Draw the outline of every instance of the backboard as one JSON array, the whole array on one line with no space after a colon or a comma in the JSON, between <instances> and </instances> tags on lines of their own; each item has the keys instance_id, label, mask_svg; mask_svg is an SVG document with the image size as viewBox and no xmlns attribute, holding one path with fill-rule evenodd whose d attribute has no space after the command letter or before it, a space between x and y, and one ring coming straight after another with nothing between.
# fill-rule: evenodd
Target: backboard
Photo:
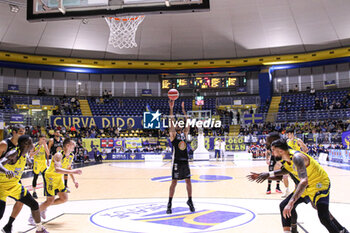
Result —
<instances>
[{"instance_id":1,"label":"backboard","mask_svg":"<svg viewBox=\"0 0 350 233\"><path fill-rule=\"evenodd\" d=\"M27 0L27 20L32 21L64 20L71 19L79 19L103 17L108 17L133 15L158 14L177 12L190 12L209 11L209 0Z\"/></svg>"}]
</instances>

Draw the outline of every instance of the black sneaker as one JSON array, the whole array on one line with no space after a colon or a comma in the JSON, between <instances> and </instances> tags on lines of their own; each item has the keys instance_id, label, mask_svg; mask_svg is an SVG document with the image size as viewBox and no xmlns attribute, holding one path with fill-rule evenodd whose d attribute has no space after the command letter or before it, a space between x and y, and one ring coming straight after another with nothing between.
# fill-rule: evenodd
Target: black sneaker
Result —
<instances>
[{"instance_id":1,"label":"black sneaker","mask_svg":"<svg viewBox=\"0 0 350 233\"><path fill-rule=\"evenodd\" d=\"M344 229L339 232L341 233L349 233L349 231L348 230L344 228Z\"/></svg>"},{"instance_id":2,"label":"black sneaker","mask_svg":"<svg viewBox=\"0 0 350 233\"><path fill-rule=\"evenodd\" d=\"M168 214L172 214L172 207L170 203L168 203L167 208L166 214L167 213Z\"/></svg>"},{"instance_id":3,"label":"black sneaker","mask_svg":"<svg viewBox=\"0 0 350 233\"><path fill-rule=\"evenodd\" d=\"M191 212L195 212L195 209L192 201L188 200L187 202L187 206L188 205Z\"/></svg>"},{"instance_id":4,"label":"black sneaker","mask_svg":"<svg viewBox=\"0 0 350 233\"><path fill-rule=\"evenodd\" d=\"M33 192L33 198L35 199L39 198L38 197L36 192Z\"/></svg>"},{"instance_id":5,"label":"black sneaker","mask_svg":"<svg viewBox=\"0 0 350 233\"><path fill-rule=\"evenodd\" d=\"M12 231L12 225L5 225L3 229L2 230L3 233L11 233Z\"/></svg>"},{"instance_id":6,"label":"black sneaker","mask_svg":"<svg viewBox=\"0 0 350 233\"><path fill-rule=\"evenodd\" d=\"M297 230L297 228L293 228L292 226L291 233L299 233Z\"/></svg>"}]
</instances>

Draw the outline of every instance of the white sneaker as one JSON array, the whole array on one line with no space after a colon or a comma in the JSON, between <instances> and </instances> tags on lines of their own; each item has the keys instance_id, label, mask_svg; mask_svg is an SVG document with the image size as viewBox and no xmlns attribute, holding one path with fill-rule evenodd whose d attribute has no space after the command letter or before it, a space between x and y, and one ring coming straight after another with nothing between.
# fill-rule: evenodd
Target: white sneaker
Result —
<instances>
[{"instance_id":1,"label":"white sneaker","mask_svg":"<svg viewBox=\"0 0 350 233\"><path fill-rule=\"evenodd\" d=\"M290 192L288 188L284 191L286 192L280 197L284 198L289 197L287 196L291 193Z\"/></svg>"},{"instance_id":2,"label":"white sneaker","mask_svg":"<svg viewBox=\"0 0 350 233\"><path fill-rule=\"evenodd\" d=\"M31 214L29 220L28 218L29 225L36 226L36 224Z\"/></svg>"}]
</instances>

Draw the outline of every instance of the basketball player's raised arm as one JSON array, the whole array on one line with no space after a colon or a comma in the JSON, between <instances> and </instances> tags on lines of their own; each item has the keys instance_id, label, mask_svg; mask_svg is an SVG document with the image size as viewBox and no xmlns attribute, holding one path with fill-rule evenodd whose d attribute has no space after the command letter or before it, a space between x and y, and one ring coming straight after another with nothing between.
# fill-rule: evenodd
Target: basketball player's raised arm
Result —
<instances>
[{"instance_id":1,"label":"basketball player's raised arm","mask_svg":"<svg viewBox=\"0 0 350 233\"><path fill-rule=\"evenodd\" d=\"M5 141L1 141L0 144L0 157L2 157L2 156L6 151L8 146L6 142Z\"/></svg>"},{"instance_id":2,"label":"basketball player's raised arm","mask_svg":"<svg viewBox=\"0 0 350 233\"><path fill-rule=\"evenodd\" d=\"M185 107L185 105L183 101L181 105L182 106L182 110L183 114L185 117L185 124L184 133L186 134L186 138L187 138L187 134L188 134L190 129L190 125L188 124L187 126L188 116L186 112Z\"/></svg>"},{"instance_id":3,"label":"basketball player's raised arm","mask_svg":"<svg viewBox=\"0 0 350 233\"><path fill-rule=\"evenodd\" d=\"M29 153L29 157L32 158L38 154L40 150L40 147L37 151L36 148L33 148Z\"/></svg>"},{"instance_id":4,"label":"basketball player's raised arm","mask_svg":"<svg viewBox=\"0 0 350 233\"><path fill-rule=\"evenodd\" d=\"M306 167L304 158L302 154L298 153L293 156L293 162L297 170L298 176L300 180L301 181L297 184L296 189L294 193L286 207L285 207L283 211L283 215L286 219L287 218L291 217L291 213L295 203L301 196L304 192L306 188L308 185L308 179Z\"/></svg>"},{"instance_id":5,"label":"basketball player's raised arm","mask_svg":"<svg viewBox=\"0 0 350 233\"><path fill-rule=\"evenodd\" d=\"M42 144L44 145L44 147L46 154L47 166L49 166L49 159L50 151L46 143Z\"/></svg>"},{"instance_id":6,"label":"basketball player's raised arm","mask_svg":"<svg viewBox=\"0 0 350 233\"><path fill-rule=\"evenodd\" d=\"M50 140L49 138L48 148L50 152L51 150L51 149L54 143L54 139L52 138Z\"/></svg>"},{"instance_id":7,"label":"basketball player's raised arm","mask_svg":"<svg viewBox=\"0 0 350 233\"><path fill-rule=\"evenodd\" d=\"M170 109L169 114L170 115L169 122L169 130L170 140L173 141L175 139L176 135L176 133L174 125L174 115L173 110L175 101L173 100L169 100L169 105Z\"/></svg>"},{"instance_id":8,"label":"basketball player's raised arm","mask_svg":"<svg viewBox=\"0 0 350 233\"><path fill-rule=\"evenodd\" d=\"M0 159L0 173L5 173L6 177L10 179L11 178L15 176L15 174L14 172L7 169L3 166L11 162L14 163L16 160L18 153L18 151L16 150L10 150L5 156Z\"/></svg>"},{"instance_id":9,"label":"basketball player's raised arm","mask_svg":"<svg viewBox=\"0 0 350 233\"><path fill-rule=\"evenodd\" d=\"M82 174L82 171L78 169L75 169L71 170L62 168L61 159L62 161L62 154L60 153L56 153L53 158L53 159L55 163L55 171L60 174L78 174L78 175Z\"/></svg>"},{"instance_id":10,"label":"basketball player's raised arm","mask_svg":"<svg viewBox=\"0 0 350 233\"><path fill-rule=\"evenodd\" d=\"M305 144L301 139L298 139L297 144L298 142L298 144L302 150L303 152L307 153L308 152L308 148Z\"/></svg>"}]
</instances>

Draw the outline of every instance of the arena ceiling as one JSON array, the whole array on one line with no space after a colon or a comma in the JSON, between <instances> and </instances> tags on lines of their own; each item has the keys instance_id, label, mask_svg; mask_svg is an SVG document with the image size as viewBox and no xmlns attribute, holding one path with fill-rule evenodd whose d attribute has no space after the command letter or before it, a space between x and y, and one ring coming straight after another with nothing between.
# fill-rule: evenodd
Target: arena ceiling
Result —
<instances>
[{"instance_id":1,"label":"arena ceiling","mask_svg":"<svg viewBox=\"0 0 350 233\"><path fill-rule=\"evenodd\" d=\"M191 60L225 58L233 58L298 53L350 46L350 1L346 0L210 0L211 8L209 12L155 15L148 15L138 29L136 40L138 44L138 48L128 49L117 49L108 44L109 29L104 19L88 19L88 23L83 23L82 20L72 20L41 22L26 22L26 5L25 0L0 0L0 50L42 55L104 59L165 60ZM15 13L11 12L9 4L19 5L19 11Z\"/></svg>"}]
</instances>

